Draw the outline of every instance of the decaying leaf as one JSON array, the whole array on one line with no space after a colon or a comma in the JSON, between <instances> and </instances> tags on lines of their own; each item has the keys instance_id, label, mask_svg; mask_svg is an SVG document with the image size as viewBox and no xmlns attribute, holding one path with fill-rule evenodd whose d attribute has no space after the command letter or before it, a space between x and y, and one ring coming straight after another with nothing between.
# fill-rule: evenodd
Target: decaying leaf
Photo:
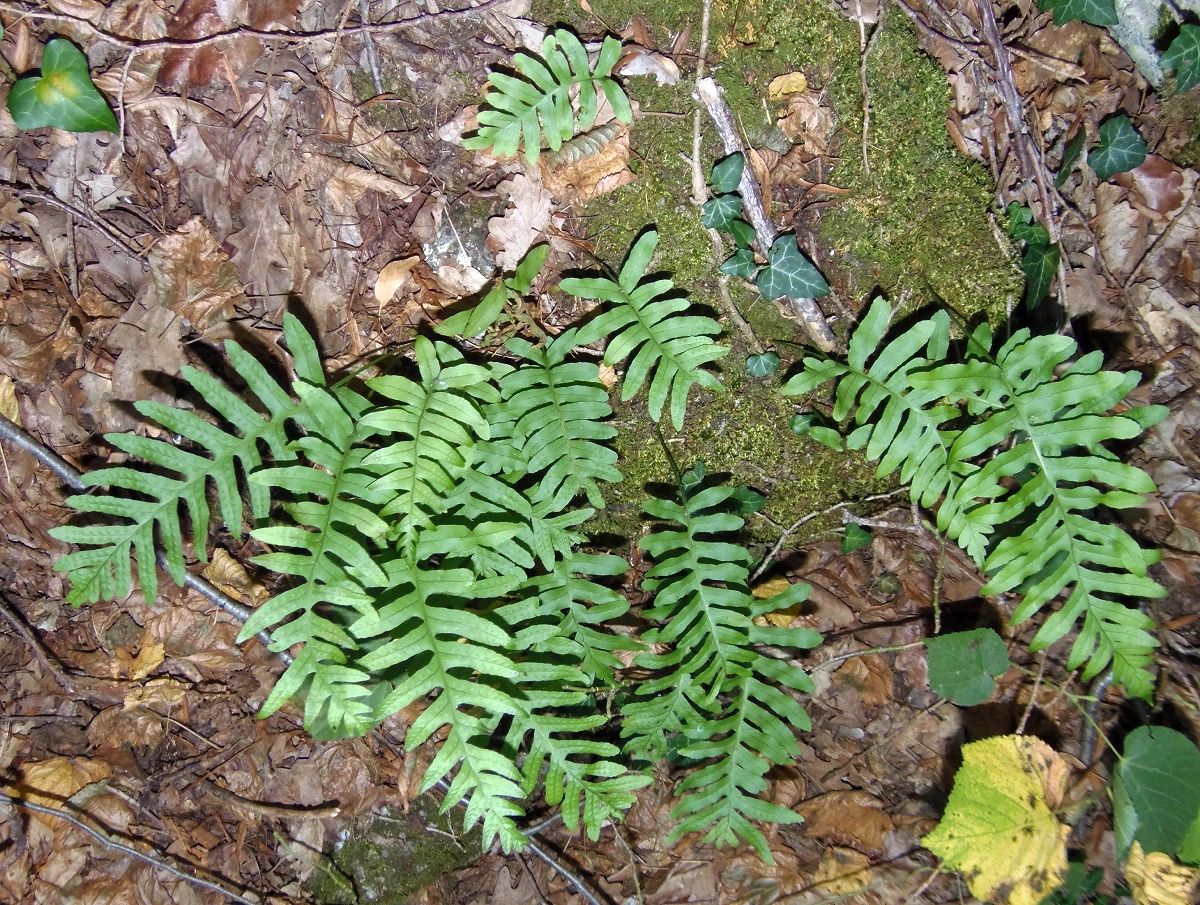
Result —
<instances>
[{"instance_id":1,"label":"decaying leaf","mask_svg":"<svg viewBox=\"0 0 1200 905\"><path fill-rule=\"evenodd\" d=\"M155 244L147 256L159 303L185 319L198 331L203 331L215 320L228 318L235 305L244 300L237 268L202 218L193 217L172 234Z\"/></svg>"},{"instance_id":2,"label":"decaying leaf","mask_svg":"<svg viewBox=\"0 0 1200 905\"><path fill-rule=\"evenodd\" d=\"M111 768L103 761L85 758L71 758L58 756L44 760L25 763L21 768L21 779L16 785L16 794L31 802L49 807L62 807L65 802L86 786L108 778L111 774ZM34 817L43 821L51 821L55 819L34 814Z\"/></svg>"},{"instance_id":3,"label":"decaying leaf","mask_svg":"<svg viewBox=\"0 0 1200 905\"><path fill-rule=\"evenodd\" d=\"M821 889L832 896L850 896L863 891L870 885L870 861L867 856L853 849L832 846L824 850L812 882Z\"/></svg>"},{"instance_id":4,"label":"decaying leaf","mask_svg":"<svg viewBox=\"0 0 1200 905\"><path fill-rule=\"evenodd\" d=\"M1136 905L1188 905L1195 901L1194 895L1200 882L1200 869L1180 865L1167 855L1160 852L1144 853L1140 844L1135 842L1131 848L1124 872Z\"/></svg>"},{"instance_id":5,"label":"decaying leaf","mask_svg":"<svg viewBox=\"0 0 1200 905\"><path fill-rule=\"evenodd\" d=\"M0 375L0 415L15 423L19 423L20 419L14 381L7 375Z\"/></svg>"},{"instance_id":6,"label":"decaying leaf","mask_svg":"<svg viewBox=\"0 0 1200 905\"><path fill-rule=\"evenodd\" d=\"M630 148L628 127L614 121L575 138L554 155L548 155L540 161L543 183L552 195L563 202L578 206L633 182L635 177L628 167Z\"/></svg>"},{"instance_id":7,"label":"decaying leaf","mask_svg":"<svg viewBox=\"0 0 1200 905\"><path fill-rule=\"evenodd\" d=\"M945 814L936 829L922 840L926 847L963 874L973 894L983 900L1010 905L1036 905L1059 885L1067 869L1066 843L1069 827L1059 822L1050 806L1060 800L1066 784L1067 768L1062 758L1039 739L1023 736L998 736L963 746L963 764L957 773Z\"/></svg>"},{"instance_id":8,"label":"decaying leaf","mask_svg":"<svg viewBox=\"0 0 1200 905\"><path fill-rule=\"evenodd\" d=\"M504 214L489 220L487 244L494 254L497 266L504 273L513 272L530 247L537 242L550 225L552 198L536 171L532 177L520 173L500 184L497 189L500 195L507 197L511 206Z\"/></svg>"},{"instance_id":9,"label":"decaying leaf","mask_svg":"<svg viewBox=\"0 0 1200 905\"><path fill-rule=\"evenodd\" d=\"M419 256L414 255L406 258L391 261L381 270L375 284L374 291L376 299L381 305L385 304L397 295L405 296L409 295L417 289L417 285L412 275L412 270L421 260Z\"/></svg>"},{"instance_id":10,"label":"decaying leaf","mask_svg":"<svg viewBox=\"0 0 1200 905\"><path fill-rule=\"evenodd\" d=\"M218 547L214 550L210 562L202 572L203 576L211 581L222 591L239 600L259 606L270 596L266 588L251 578L243 566L223 548Z\"/></svg>"}]
</instances>

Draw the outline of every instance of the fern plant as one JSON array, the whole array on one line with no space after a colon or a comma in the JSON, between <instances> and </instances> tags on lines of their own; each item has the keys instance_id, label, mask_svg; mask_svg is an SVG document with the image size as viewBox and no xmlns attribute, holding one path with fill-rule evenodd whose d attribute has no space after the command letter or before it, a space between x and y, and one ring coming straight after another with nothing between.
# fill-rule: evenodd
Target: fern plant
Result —
<instances>
[{"instance_id":1,"label":"fern plant","mask_svg":"<svg viewBox=\"0 0 1200 905\"><path fill-rule=\"evenodd\" d=\"M1138 507L1155 485L1144 471L1119 461L1105 442L1132 439L1166 413L1160 406L1112 411L1138 383L1139 374L1104 371L1099 351L1075 359L1076 342L1060 335L1036 336L1020 329L995 349L990 327L983 325L970 336L962 363L946 363L948 320L942 312L884 343L892 312L886 301L877 299L853 334L846 363L807 357L801 371L783 387L787 395L803 395L828 382L835 382L834 419L852 418L855 425L846 442L879 460L880 475L898 470L915 503L930 507L939 499L937 527L962 546L989 576L983 594L1020 593L1023 599L1011 617L1016 624L1035 615L1064 592L1067 599L1040 627L1032 647L1042 649L1058 641L1083 621L1067 662L1090 678L1112 664L1114 679L1132 695L1148 699L1153 687L1153 619L1122 600L1161 597L1164 590L1146 574L1159 554L1142 548L1120 527L1097 520L1095 509Z\"/></svg>"},{"instance_id":2,"label":"fern plant","mask_svg":"<svg viewBox=\"0 0 1200 905\"><path fill-rule=\"evenodd\" d=\"M811 728L802 706L783 689L811 694L813 683L802 670L763 652L760 648L813 648L821 636L810 629L787 629L756 623L756 618L805 600L809 587L799 582L775 597L757 600L749 590L750 553L732 540L745 523L738 510L740 489L704 481L691 488L681 487L678 498L649 497L645 513L665 523L639 543L655 560L642 585L654 598L645 616L657 625L645 635L646 644L670 646L664 653L640 653L635 664L651 674L622 708L627 749L634 756L656 761L666 755L666 733L683 739L679 756L708 762L682 782L677 791L684 794L674 811L673 840L689 832L706 832L706 840L722 846L741 840L751 845L765 860L771 861L767 840L751 820L792 824L802 820L796 813L760 799L770 766L790 763L800 754L794 731Z\"/></svg>"},{"instance_id":3,"label":"fern plant","mask_svg":"<svg viewBox=\"0 0 1200 905\"><path fill-rule=\"evenodd\" d=\"M691 308L689 300L677 294L673 282L667 278L646 280L646 271L658 243L658 232L647 229L633 245L615 281L607 277L567 278L560 283L563 290L582 298L610 303L599 314L581 327L576 341L585 345L609 337L603 361L612 367L633 356L624 373L621 401L632 399L649 379L647 405L651 418L657 422L668 399L672 424L679 431L685 419L688 392L696 385L718 393L724 386L706 367L729 352L711 339L721 331L717 321L703 314L681 314Z\"/></svg>"},{"instance_id":4,"label":"fern plant","mask_svg":"<svg viewBox=\"0 0 1200 905\"><path fill-rule=\"evenodd\" d=\"M587 50L574 34L560 27L543 40L541 59L524 52L517 53L511 61L517 75L492 70L477 132L464 140L463 147L474 150L488 149L498 157L514 156L523 144L528 164L536 164L544 139L551 151L557 151L577 134L591 128L597 116L601 94L607 99L616 117L626 124L633 119L630 104L619 84L610 75L620 55L621 43L615 37L605 36L594 68L589 63Z\"/></svg>"}]
</instances>

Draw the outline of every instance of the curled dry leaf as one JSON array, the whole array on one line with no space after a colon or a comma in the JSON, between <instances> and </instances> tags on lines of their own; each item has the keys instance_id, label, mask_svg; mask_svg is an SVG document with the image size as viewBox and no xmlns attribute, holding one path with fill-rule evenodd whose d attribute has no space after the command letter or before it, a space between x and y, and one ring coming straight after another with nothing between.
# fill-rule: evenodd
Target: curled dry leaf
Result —
<instances>
[{"instance_id":1,"label":"curled dry leaf","mask_svg":"<svg viewBox=\"0 0 1200 905\"><path fill-rule=\"evenodd\" d=\"M374 294L380 305L384 305L398 295L404 297L412 294L418 287L411 271L421 262L420 256L414 255L403 259L397 259L390 262L381 270L375 284Z\"/></svg>"},{"instance_id":2,"label":"curled dry leaf","mask_svg":"<svg viewBox=\"0 0 1200 905\"><path fill-rule=\"evenodd\" d=\"M8 375L0 375L0 415L15 423L20 423L20 417L14 382Z\"/></svg>"},{"instance_id":3,"label":"curled dry leaf","mask_svg":"<svg viewBox=\"0 0 1200 905\"><path fill-rule=\"evenodd\" d=\"M550 224L552 198L536 171L532 177L520 173L497 186L498 193L509 198L510 207L503 215L490 218L488 224L487 246L493 252L497 265L502 273L513 272L530 247L535 244Z\"/></svg>"},{"instance_id":4,"label":"curled dry leaf","mask_svg":"<svg viewBox=\"0 0 1200 905\"><path fill-rule=\"evenodd\" d=\"M173 233L155 244L147 256L152 278L158 294L157 302L182 317L197 331L204 331L213 321L229 318L235 305L245 300L237 268L223 249L210 228L200 217L193 217Z\"/></svg>"},{"instance_id":5,"label":"curled dry leaf","mask_svg":"<svg viewBox=\"0 0 1200 905\"><path fill-rule=\"evenodd\" d=\"M894 828L891 817L883 811L883 802L868 793L860 790L827 792L799 805L796 810L805 817L804 831L806 835L856 849L868 855L879 855L884 851L886 835Z\"/></svg>"},{"instance_id":6,"label":"curled dry leaf","mask_svg":"<svg viewBox=\"0 0 1200 905\"><path fill-rule=\"evenodd\" d=\"M243 602L258 606L265 602L270 595L265 587L251 578L241 563L222 548L216 548L209 563L202 572L203 576L227 594Z\"/></svg>"},{"instance_id":7,"label":"curled dry leaf","mask_svg":"<svg viewBox=\"0 0 1200 905\"><path fill-rule=\"evenodd\" d=\"M552 159L548 154L540 161L543 184L554 197L566 203L577 207L635 181L635 177L628 167L630 148L628 128L620 126L612 139L602 143L594 153L586 153L576 159L557 165L551 163ZM590 135L614 128L608 124L574 140L574 144L579 144Z\"/></svg>"}]
</instances>

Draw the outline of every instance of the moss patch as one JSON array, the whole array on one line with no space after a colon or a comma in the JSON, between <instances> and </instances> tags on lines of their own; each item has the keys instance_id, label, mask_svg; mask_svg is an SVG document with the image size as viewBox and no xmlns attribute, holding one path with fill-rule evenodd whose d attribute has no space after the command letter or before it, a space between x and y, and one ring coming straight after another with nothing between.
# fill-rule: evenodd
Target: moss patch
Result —
<instances>
[{"instance_id":1,"label":"moss patch","mask_svg":"<svg viewBox=\"0 0 1200 905\"><path fill-rule=\"evenodd\" d=\"M461 839L455 839L450 823L431 800L419 799L407 814L373 817L351 827L315 870L311 884L314 900L328 905L401 905L410 895L474 861L481 847L477 831Z\"/></svg>"}]
</instances>

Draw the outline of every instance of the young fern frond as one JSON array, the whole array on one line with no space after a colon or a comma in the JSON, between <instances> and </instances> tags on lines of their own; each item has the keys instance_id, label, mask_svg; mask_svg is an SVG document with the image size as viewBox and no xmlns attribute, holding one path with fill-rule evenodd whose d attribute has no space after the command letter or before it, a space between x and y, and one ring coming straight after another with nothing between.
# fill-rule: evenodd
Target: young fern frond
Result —
<instances>
[{"instance_id":1,"label":"young fern frond","mask_svg":"<svg viewBox=\"0 0 1200 905\"><path fill-rule=\"evenodd\" d=\"M1086 678L1113 664L1114 678L1131 696L1148 697L1152 689L1153 620L1117 599L1159 597L1164 591L1146 574L1158 553L1143 549L1120 527L1095 520L1096 507L1128 508L1140 505L1154 483L1142 470L1119 462L1103 445L1107 441L1133 439L1166 411L1154 406L1111 415L1111 411L1139 381L1136 373L1104 372L1098 351L1067 365L1076 352L1076 343L1067 337L1018 331L993 354L991 333L986 325L971 335L964 363L945 363L944 321L938 314L880 348L890 315L888 303L878 299L853 335L848 365L809 358L784 391L797 394L836 380L834 417L855 419L848 442L880 460L880 475L899 470L914 501L929 507L941 498L937 513L938 528L970 554L989 576L984 594L1019 593L1024 598L1012 617L1015 623L1028 619L1065 591L1066 603L1040 627L1033 646L1039 650L1061 639L1082 618L1083 624L1069 656L1069 667L1085 666Z\"/></svg>"},{"instance_id":2,"label":"young fern frond","mask_svg":"<svg viewBox=\"0 0 1200 905\"><path fill-rule=\"evenodd\" d=\"M802 707L777 686L812 692L812 682L801 670L761 653L755 645L808 648L818 645L821 636L809 630L756 627L754 616L783 609L805 598L809 587L799 584L769 600L756 600L748 589L750 557L746 549L725 539L742 528L744 520L733 512L738 489L719 485L701 486L698 490L682 493L682 501L650 497L645 508L650 516L678 524L681 528L659 528L640 543L655 560L643 584L655 597L646 617L662 624L645 635L647 644L673 644L667 653L641 653L635 665L655 673L622 709L628 752L661 756L665 733L677 733L690 742L680 751L684 756L713 760L681 785L679 792L688 792L672 814L679 822L672 835L706 831L706 840L725 846L743 839L769 861L771 856L764 836L750 821L797 822L796 814L759 800L769 765L790 763L798 751L793 730L810 726Z\"/></svg>"},{"instance_id":3,"label":"young fern frond","mask_svg":"<svg viewBox=\"0 0 1200 905\"><path fill-rule=\"evenodd\" d=\"M686 298L674 294L675 286L669 278L642 282L658 241L658 233L649 229L634 243L616 281L604 277L563 279L561 289L582 298L603 301L611 304L581 327L575 342L586 345L603 338L609 338L603 361L612 367L633 355L624 374L621 400L631 400L648 380L647 406L651 417L657 423L669 398L671 422L678 431L683 426L689 390L696 384L715 393L725 390L717 377L705 367L728 353L728 349L716 344L711 337L722 332L717 322L709 316L680 314L692 306Z\"/></svg>"},{"instance_id":4,"label":"young fern frond","mask_svg":"<svg viewBox=\"0 0 1200 905\"><path fill-rule=\"evenodd\" d=\"M583 494L594 509L605 506L598 482L619 482L622 474L616 469L617 453L604 443L616 436L616 429L605 422L611 415L607 392L599 380L599 367L593 362L566 362L566 357L575 347L575 329L563 332L542 350L517 337L506 343L508 350L528 363L505 374L500 381L503 409L513 424L513 438L525 456L530 473L543 473L529 497L534 504L547 500L554 511L564 510L576 496Z\"/></svg>"},{"instance_id":5,"label":"young fern frond","mask_svg":"<svg viewBox=\"0 0 1200 905\"><path fill-rule=\"evenodd\" d=\"M1087 354L1056 375L1077 351L1072 338L1054 335L1036 336L1020 329L992 355L992 336L986 326L973 334L966 363L941 365L913 378L920 390L932 387L971 404L982 420L962 430L951 447L952 469L965 476L956 491L955 519L943 528L950 534L990 538L997 526L1018 526L996 542L981 563L990 580L981 591L987 595L1018 591L1024 597L1012 617L1015 624L1028 619L1065 591L1068 599L1041 626L1031 647L1038 651L1060 640L1082 618L1084 623L1067 659L1069 669L1085 665L1084 678L1091 678L1112 663L1114 679L1132 696L1150 698L1153 688L1154 619L1114 598L1157 598L1166 591L1146 574L1148 567L1159 560L1159 552L1142 548L1119 526L1095 521L1096 508L1138 508L1156 487L1144 470L1119 462L1102 444L1108 441L1133 439L1166 412L1159 408L1109 413L1138 383L1138 373L1103 371L1101 352ZM982 455L1002 449L978 469L972 463Z\"/></svg>"},{"instance_id":6,"label":"young fern frond","mask_svg":"<svg viewBox=\"0 0 1200 905\"><path fill-rule=\"evenodd\" d=\"M167 441L130 434L108 434L105 439L115 448L146 463L140 467L112 466L89 472L82 477L87 486L110 490L71 496L65 501L77 512L100 517L87 523L57 527L50 532L58 540L84 547L57 560L54 569L68 574L71 586L67 599L74 604L126 597L132 588L131 550L136 560L138 581L148 603L157 597L155 541L163 548L170 577L182 586L186 566L183 548L182 508L190 520L197 554L203 561L210 516L206 493L210 479L215 489L223 527L240 538L244 512L238 477L250 474L262 464L260 443L265 445L276 462L294 458L288 447L287 422L295 421L303 426L309 414L306 401L292 397L249 352L230 340L225 346L229 362L263 412L255 409L214 377L186 366L181 376L231 429L209 422L190 411L144 400L134 404L143 417L193 444L201 452L191 452ZM319 387L325 383L315 346L296 317L285 316L285 337L293 356L297 379ZM250 484L251 516L257 521L267 516L270 503L266 488ZM112 490L129 492L117 496Z\"/></svg>"},{"instance_id":7,"label":"young fern frond","mask_svg":"<svg viewBox=\"0 0 1200 905\"><path fill-rule=\"evenodd\" d=\"M541 59L523 52L514 55L513 64L518 76L492 70L476 134L463 140L463 147L471 150L488 149L498 157L514 156L523 143L528 163L536 163L544 138L551 151L556 151L577 134L593 127L599 108L599 94L605 95L617 119L627 123L633 119L630 104L619 84L610 75L620 55L621 42L610 35L603 40L595 68L590 67L586 49L575 35L564 29L558 29L544 38ZM572 90L577 90L578 115L573 109Z\"/></svg>"}]
</instances>

